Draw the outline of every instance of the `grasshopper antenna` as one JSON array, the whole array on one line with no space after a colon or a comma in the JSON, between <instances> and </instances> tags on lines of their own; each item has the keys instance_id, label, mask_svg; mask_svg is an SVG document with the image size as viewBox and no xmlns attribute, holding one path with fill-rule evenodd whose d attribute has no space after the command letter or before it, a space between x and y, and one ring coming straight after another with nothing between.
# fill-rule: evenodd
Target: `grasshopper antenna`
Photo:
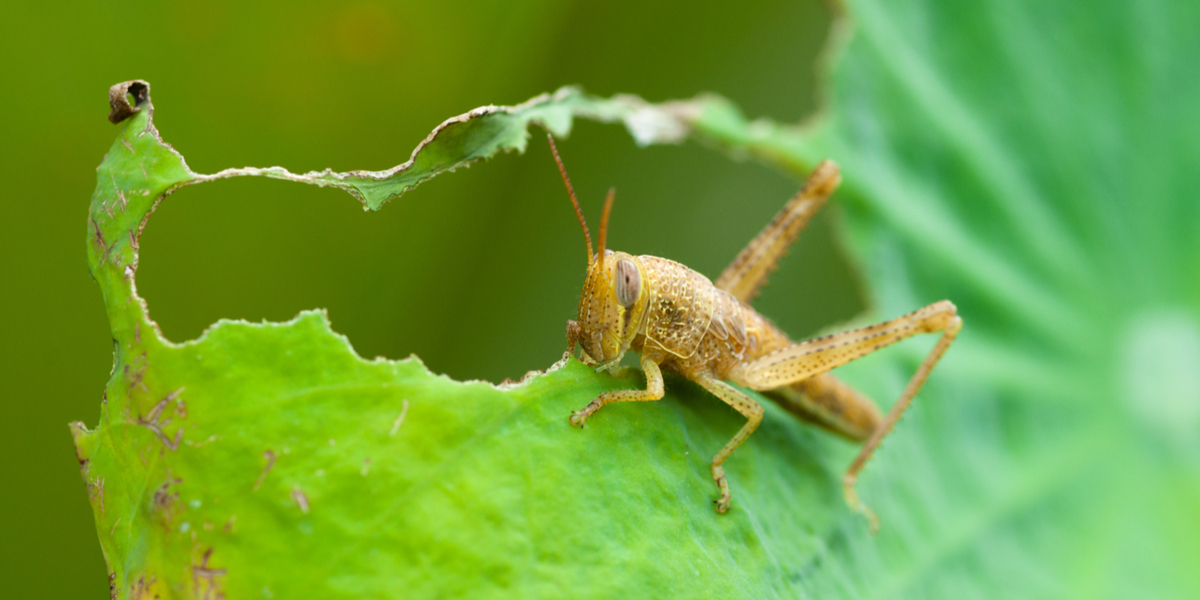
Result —
<instances>
[{"instance_id":1,"label":"grasshopper antenna","mask_svg":"<svg viewBox=\"0 0 1200 600\"><path fill-rule=\"evenodd\" d=\"M607 228L611 211L615 196L615 188L610 188L607 194L602 214L600 229L599 231L597 260L603 265L604 254L606 246Z\"/></svg>"},{"instance_id":2,"label":"grasshopper antenna","mask_svg":"<svg viewBox=\"0 0 1200 600\"><path fill-rule=\"evenodd\" d=\"M588 260L589 265L593 262L594 256L592 242L587 224L564 166L556 147L552 134L547 133L547 137L549 145L568 192L579 222L582 228L587 246ZM604 243L603 237L604 229L602 224L600 245L602 256ZM607 222L607 208L605 212L604 222Z\"/></svg>"}]
</instances>

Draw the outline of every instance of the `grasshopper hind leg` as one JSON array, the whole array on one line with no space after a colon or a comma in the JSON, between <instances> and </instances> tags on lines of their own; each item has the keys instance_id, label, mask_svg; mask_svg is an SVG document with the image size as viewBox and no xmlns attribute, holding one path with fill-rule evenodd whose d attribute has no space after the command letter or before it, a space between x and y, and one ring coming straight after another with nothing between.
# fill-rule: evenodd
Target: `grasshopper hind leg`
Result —
<instances>
[{"instance_id":1,"label":"grasshopper hind leg","mask_svg":"<svg viewBox=\"0 0 1200 600\"><path fill-rule=\"evenodd\" d=\"M883 417L875 403L847 384L828 373L822 373L800 382L765 392L773 400L783 408L803 421L816 425L852 441L861 443L866 441L878 427Z\"/></svg>"},{"instance_id":2,"label":"grasshopper hind leg","mask_svg":"<svg viewBox=\"0 0 1200 600\"><path fill-rule=\"evenodd\" d=\"M927 355L892 408L874 430L843 477L843 490L847 504L853 511L863 514L869 521L873 532L878 530L878 519L860 500L855 489L856 478L875 450L904 413L940 358L956 338L962 326L956 307L948 301L940 301L904 316L871 326L810 340L775 351L739 368L733 377L736 382L756 390L766 391L800 382L833 369L892 344L919 334L941 332L940 338Z\"/></svg>"}]
</instances>

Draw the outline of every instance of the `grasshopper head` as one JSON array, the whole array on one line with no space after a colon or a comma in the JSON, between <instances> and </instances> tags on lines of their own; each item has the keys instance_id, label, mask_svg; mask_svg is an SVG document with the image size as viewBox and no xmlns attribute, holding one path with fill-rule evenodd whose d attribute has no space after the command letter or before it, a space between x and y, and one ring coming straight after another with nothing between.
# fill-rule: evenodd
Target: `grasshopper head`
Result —
<instances>
[{"instance_id":1,"label":"grasshopper head","mask_svg":"<svg viewBox=\"0 0 1200 600\"><path fill-rule=\"evenodd\" d=\"M649 295L645 272L637 257L625 253L602 249L589 267L580 300L578 320L578 339L586 355L601 366L615 366L629 348L641 325L646 312Z\"/></svg>"},{"instance_id":2,"label":"grasshopper head","mask_svg":"<svg viewBox=\"0 0 1200 600\"><path fill-rule=\"evenodd\" d=\"M549 143L586 239L589 266L580 301L578 319L571 327L571 339L580 342L587 359L603 368L614 368L631 345L641 326L648 302L648 284L643 266L637 257L621 252L614 252L605 248L607 227L615 192L610 189L604 206L598 240L599 251L594 253L587 224L551 135L547 135Z\"/></svg>"}]
</instances>

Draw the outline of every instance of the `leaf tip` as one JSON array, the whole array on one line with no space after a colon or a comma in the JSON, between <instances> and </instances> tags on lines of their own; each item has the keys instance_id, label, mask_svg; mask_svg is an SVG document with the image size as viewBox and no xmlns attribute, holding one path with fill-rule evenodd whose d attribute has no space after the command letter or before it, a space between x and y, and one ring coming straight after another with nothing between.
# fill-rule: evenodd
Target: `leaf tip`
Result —
<instances>
[{"instance_id":1,"label":"leaf tip","mask_svg":"<svg viewBox=\"0 0 1200 600\"><path fill-rule=\"evenodd\" d=\"M69 426L75 449L76 456L81 468L84 469L89 461L91 454L90 443L94 433L87 428L86 424L80 421L70 422Z\"/></svg>"},{"instance_id":2,"label":"leaf tip","mask_svg":"<svg viewBox=\"0 0 1200 600\"><path fill-rule=\"evenodd\" d=\"M109 95L110 112L107 119L112 123L116 124L141 111L141 106L149 102L150 96L150 90L149 83L143 80L131 80L110 86ZM132 97L133 103L129 102Z\"/></svg>"}]
</instances>

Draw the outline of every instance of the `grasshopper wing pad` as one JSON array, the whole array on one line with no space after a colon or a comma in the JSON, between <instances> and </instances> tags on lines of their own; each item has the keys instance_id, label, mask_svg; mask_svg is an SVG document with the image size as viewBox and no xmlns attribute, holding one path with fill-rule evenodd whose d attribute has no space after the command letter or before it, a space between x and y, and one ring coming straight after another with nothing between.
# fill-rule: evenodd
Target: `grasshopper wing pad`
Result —
<instances>
[{"instance_id":1,"label":"grasshopper wing pad","mask_svg":"<svg viewBox=\"0 0 1200 600\"><path fill-rule=\"evenodd\" d=\"M724 340L732 338L739 348L745 348L747 344L747 329L743 313L743 305L729 293L722 290L717 290L715 295L714 312L709 331L719 339Z\"/></svg>"}]
</instances>

